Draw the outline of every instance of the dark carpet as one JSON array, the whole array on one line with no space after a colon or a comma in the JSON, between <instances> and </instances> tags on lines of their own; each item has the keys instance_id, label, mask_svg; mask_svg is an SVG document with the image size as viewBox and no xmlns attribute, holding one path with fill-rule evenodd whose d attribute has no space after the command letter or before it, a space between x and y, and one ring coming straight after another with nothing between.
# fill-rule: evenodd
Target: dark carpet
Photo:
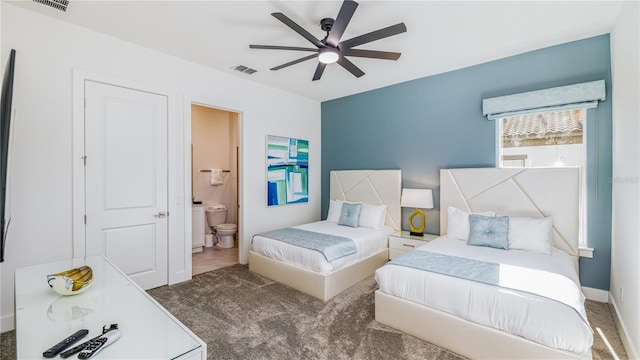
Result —
<instances>
[{"instance_id":1,"label":"dark carpet","mask_svg":"<svg viewBox=\"0 0 640 360\"><path fill-rule=\"evenodd\" d=\"M463 359L457 355L378 323L374 319L374 292L377 286L372 276L330 300L324 302L290 288L249 272L247 266L235 265L195 276L191 281L171 286L166 286L148 291L151 295L203 340L208 344L208 359ZM594 359L627 359L610 310L607 304L587 300L586 308L590 322L595 331L592 350ZM1 334L0 340L0 360L15 359L15 330Z\"/></svg>"},{"instance_id":2,"label":"dark carpet","mask_svg":"<svg viewBox=\"0 0 640 360\"><path fill-rule=\"evenodd\" d=\"M374 292L376 284L373 278L365 280L327 302L322 301L252 273L244 265L236 265L196 276L192 281L168 287L161 287L148 292L203 340L208 344L208 359L461 359L457 355L374 322Z\"/></svg>"}]
</instances>

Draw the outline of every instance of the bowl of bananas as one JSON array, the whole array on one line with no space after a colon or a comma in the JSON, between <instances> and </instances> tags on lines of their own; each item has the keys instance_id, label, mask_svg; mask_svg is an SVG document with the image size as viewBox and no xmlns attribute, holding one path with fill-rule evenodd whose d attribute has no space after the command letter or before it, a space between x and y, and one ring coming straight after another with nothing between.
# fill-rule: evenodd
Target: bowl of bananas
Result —
<instances>
[{"instance_id":1,"label":"bowl of bananas","mask_svg":"<svg viewBox=\"0 0 640 360\"><path fill-rule=\"evenodd\" d=\"M90 286L93 281L93 273L91 267L87 266L82 266L80 267L49 275L47 275L47 280L50 287L59 294L64 295L75 295L83 292Z\"/></svg>"}]
</instances>

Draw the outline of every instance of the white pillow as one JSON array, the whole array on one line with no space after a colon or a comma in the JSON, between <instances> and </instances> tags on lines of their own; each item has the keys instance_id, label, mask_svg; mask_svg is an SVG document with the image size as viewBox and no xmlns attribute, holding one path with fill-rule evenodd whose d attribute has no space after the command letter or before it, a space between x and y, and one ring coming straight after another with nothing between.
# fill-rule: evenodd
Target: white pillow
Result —
<instances>
[{"instance_id":1,"label":"white pillow","mask_svg":"<svg viewBox=\"0 0 640 360\"><path fill-rule=\"evenodd\" d=\"M363 205L360 213L359 224L360 227L365 227L373 229L381 229L384 225L386 214L386 205L375 205L363 203Z\"/></svg>"},{"instance_id":2,"label":"white pillow","mask_svg":"<svg viewBox=\"0 0 640 360\"><path fill-rule=\"evenodd\" d=\"M475 214L487 216L495 216L495 212L491 211L472 213L461 210L450 205L447 210L448 214L447 227L447 237L462 240L468 241L470 231L469 214Z\"/></svg>"},{"instance_id":3,"label":"white pillow","mask_svg":"<svg viewBox=\"0 0 640 360\"><path fill-rule=\"evenodd\" d=\"M539 218L525 217L509 217L509 228L508 233L509 249L515 249L546 254L551 254L553 241L552 230L552 217Z\"/></svg>"},{"instance_id":4,"label":"white pillow","mask_svg":"<svg viewBox=\"0 0 640 360\"><path fill-rule=\"evenodd\" d=\"M326 220L328 222L338 223L341 214L342 208L342 204L345 202L341 200L330 200L329 208L328 213Z\"/></svg>"}]
</instances>

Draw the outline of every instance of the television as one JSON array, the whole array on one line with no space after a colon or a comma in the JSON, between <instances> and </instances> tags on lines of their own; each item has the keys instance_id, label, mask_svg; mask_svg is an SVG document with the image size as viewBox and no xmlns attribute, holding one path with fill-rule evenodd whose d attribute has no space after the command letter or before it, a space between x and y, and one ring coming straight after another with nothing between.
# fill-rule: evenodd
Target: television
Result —
<instances>
[{"instance_id":1,"label":"television","mask_svg":"<svg viewBox=\"0 0 640 360\"><path fill-rule=\"evenodd\" d=\"M16 51L12 48L3 78L0 109L0 263L4 261L6 240L6 236L10 220L5 222L6 213L5 209L7 194L7 175L9 155L10 131L12 108L13 88Z\"/></svg>"}]
</instances>

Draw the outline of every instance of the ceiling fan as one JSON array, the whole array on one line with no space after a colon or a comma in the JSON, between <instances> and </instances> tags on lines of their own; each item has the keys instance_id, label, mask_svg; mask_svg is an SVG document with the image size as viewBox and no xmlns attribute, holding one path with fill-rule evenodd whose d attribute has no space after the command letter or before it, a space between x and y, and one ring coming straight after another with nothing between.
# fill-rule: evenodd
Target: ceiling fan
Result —
<instances>
[{"instance_id":1,"label":"ceiling fan","mask_svg":"<svg viewBox=\"0 0 640 360\"><path fill-rule=\"evenodd\" d=\"M270 14L312 43L316 48L264 45L248 45L252 49L288 50L314 52L314 54L271 68L270 70L278 70L311 59L318 58L319 62L312 80L319 80L328 64L337 63L355 76L360 77L365 74L362 70L345 57L348 56L392 60L397 60L402 53L359 49L354 49L354 47L405 32L406 28L405 24L401 23L364 34L344 41L340 41L358 5L356 1L345 0L335 20L331 18L325 18L320 21L320 28L327 33L324 39L319 40L288 17L282 13L278 12Z\"/></svg>"}]
</instances>

